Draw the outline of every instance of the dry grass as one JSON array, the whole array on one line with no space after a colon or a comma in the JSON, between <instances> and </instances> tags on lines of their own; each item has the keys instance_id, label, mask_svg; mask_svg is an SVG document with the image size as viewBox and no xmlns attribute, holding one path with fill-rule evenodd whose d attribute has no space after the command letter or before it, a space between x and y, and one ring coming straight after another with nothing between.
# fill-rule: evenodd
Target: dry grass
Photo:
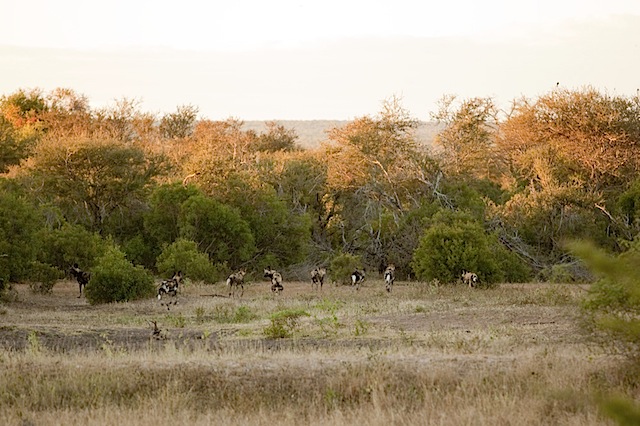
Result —
<instances>
[{"instance_id":1,"label":"dry grass","mask_svg":"<svg viewBox=\"0 0 640 426\"><path fill-rule=\"evenodd\" d=\"M0 305L0 366L0 418L3 424L120 424L135 425L194 424L299 424L339 425L360 423L376 425L417 424L450 425L584 425L609 424L598 413L597 397L610 392L639 396L634 374L619 368L621 362L591 343L578 325L576 304L585 289L567 285L503 285L487 290L471 290L462 286L432 287L423 283L397 283L392 294L386 294L383 282L371 281L358 292L348 287L325 287L322 292L312 292L309 283L286 283L282 296L271 296L267 282L250 285L242 299L229 299L223 286L187 285L177 307L168 310L155 300L96 306L75 297L76 286L71 282L61 282L49 296L32 295L26 286L17 286L18 300ZM291 338L271 340L268 331L275 313L305 312L289 330ZM163 339L152 338L150 319L163 329Z\"/></svg>"}]
</instances>

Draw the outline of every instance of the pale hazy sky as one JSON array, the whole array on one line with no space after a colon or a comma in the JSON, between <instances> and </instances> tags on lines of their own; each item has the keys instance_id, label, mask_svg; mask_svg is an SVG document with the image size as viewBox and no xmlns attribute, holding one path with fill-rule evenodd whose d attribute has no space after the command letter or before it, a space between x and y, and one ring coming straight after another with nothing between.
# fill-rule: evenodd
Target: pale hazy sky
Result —
<instances>
[{"instance_id":1,"label":"pale hazy sky","mask_svg":"<svg viewBox=\"0 0 640 426\"><path fill-rule=\"evenodd\" d=\"M634 95L640 86L640 1L636 0L386 0L325 0L321 2L290 0L245 0L213 1L121 0L101 1L73 0L31 0L26 2L0 0L0 94L8 94L18 89L68 87L88 96L93 107L108 105L123 97L140 100L142 110L161 113L173 111L179 105L191 104L200 108L200 116L213 119L349 119L378 112L383 100L396 95L416 118L428 119L441 95L456 94L462 97L491 96L503 105L520 96L536 97L554 88L556 82L569 89L590 85L613 94Z\"/></svg>"}]
</instances>

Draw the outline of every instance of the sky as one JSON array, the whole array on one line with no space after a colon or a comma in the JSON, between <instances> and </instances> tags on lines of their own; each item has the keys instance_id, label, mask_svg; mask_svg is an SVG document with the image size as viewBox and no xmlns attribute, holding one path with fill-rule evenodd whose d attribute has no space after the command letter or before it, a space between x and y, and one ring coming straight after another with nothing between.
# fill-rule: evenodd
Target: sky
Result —
<instances>
[{"instance_id":1,"label":"sky","mask_svg":"<svg viewBox=\"0 0 640 426\"><path fill-rule=\"evenodd\" d=\"M514 98L537 98L559 86L573 90L590 86L613 95L636 96L640 81L640 0L384 0L304 0L203 0L94 0L32 0L28 2L0 0L0 96L22 89L38 88L48 91L61 86L88 96L92 108L108 106L123 98L138 100L143 111L161 114L175 111L179 105L198 106L201 119L298 120L326 119L347 120L379 112L385 100L396 96L415 118L427 121L444 95L456 95L460 99L489 96L506 109Z\"/></svg>"}]
</instances>

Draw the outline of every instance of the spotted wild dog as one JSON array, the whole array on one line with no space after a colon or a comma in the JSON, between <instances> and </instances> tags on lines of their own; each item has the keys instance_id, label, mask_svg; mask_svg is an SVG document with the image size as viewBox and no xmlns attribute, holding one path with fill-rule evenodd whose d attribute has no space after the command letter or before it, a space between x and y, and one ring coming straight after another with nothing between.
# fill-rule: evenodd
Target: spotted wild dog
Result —
<instances>
[{"instance_id":1,"label":"spotted wild dog","mask_svg":"<svg viewBox=\"0 0 640 426\"><path fill-rule=\"evenodd\" d=\"M277 271L273 270L268 266L264 271L264 278L271 278L271 291L278 294L283 291L282 279L282 275Z\"/></svg>"},{"instance_id":2,"label":"spotted wild dog","mask_svg":"<svg viewBox=\"0 0 640 426\"><path fill-rule=\"evenodd\" d=\"M170 295L174 297L174 301L166 303L167 309L170 309L170 304L177 305L177 296L180 285L183 280L183 276L181 270L173 275L171 279L167 280L163 280L158 290L157 296L158 300L162 300L163 295ZM161 306L166 304L161 302Z\"/></svg>"},{"instance_id":3,"label":"spotted wild dog","mask_svg":"<svg viewBox=\"0 0 640 426\"><path fill-rule=\"evenodd\" d=\"M477 274L463 270L462 273L461 278L464 284L469 286L471 288L477 287L476 286L479 281Z\"/></svg>"},{"instance_id":4,"label":"spotted wild dog","mask_svg":"<svg viewBox=\"0 0 640 426\"><path fill-rule=\"evenodd\" d=\"M80 269L77 263L74 263L70 270L70 274L77 280L79 287L79 294L78 298L82 297L82 290L88 283L90 281L91 275L89 272L84 271Z\"/></svg>"},{"instance_id":5,"label":"spotted wild dog","mask_svg":"<svg viewBox=\"0 0 640 426\"><path fill-rule=\"evenodd\" d=\"M157 321L153 320L152 322L150 319L149 323L153 326L152 336L151 337L156 340L166 339L167 338L167 334L165 330L160 329L157 324Z\"/></svg>"},{"instance_id":6,"label":"spotted wild dog","mask_svg":"<svg viewBox=\"0 0 640 426\"><path fill-rule=\"evenodd\" d=\"M246 271L242 269L234 273L230 274L226 281L226 283L229 289L229 297L234 296L239 287L241 290L240 297L242 297L244 290L244 278Z\"/></svg>"},{"instance_id":7,"label":"spotted wild dog","mask_svg":"<svg viewBox=\"0 0 640 426\"><path fill-rule=\"evenodd\" d=\"M356 285L356 290L359 290L361 284L364 282L365 278L365 269L360 270L357 267L351 275L351 282L352 286Z\"/></svg>"},{"instance_id":8,"label":"spotted wild dog","mask_svg":"<svg viewBox=\"0 0 640 426\"><path fill-rule=\"evenodd\" d=\"M317 267L311 271L312 285L312 289L322 288L326 274L326 269L322 267Z\"/></svg>"},{"instance_id":9,"label":"spotted wild dog","mask_svg":"<svg viewBox=\"0 0 640 426\"><path fill-rule=\"evenodd\" d=\"M386 291L390 293L392 289L395 279L395 264L391 264L385 269L384 274L384 278L386 289Z\"/></svg>"}]
</instances>

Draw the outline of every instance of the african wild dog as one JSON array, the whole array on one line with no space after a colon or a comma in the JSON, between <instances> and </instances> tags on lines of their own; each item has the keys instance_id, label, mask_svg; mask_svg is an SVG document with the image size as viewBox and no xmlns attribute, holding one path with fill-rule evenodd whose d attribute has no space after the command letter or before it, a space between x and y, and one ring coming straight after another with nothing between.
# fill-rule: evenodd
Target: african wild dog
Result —
<instances>
[{"instance_id":1,"label":"african wild dog","mask_svg":"<svg viewBox=\"0 0 640 426\"><path fill-rule=\"evenodd\" d=\"M172 295L175 299L171 302L166 303L167 309L170 309L171 304L177 305L177 296L180 284L182 283L183 277L182 272L180 271L175 273L171 279L167 280L163 280L158 290L157 296L158 300L162 300L162 295Z\"/></svg>"},{"instance_id":2,"label":"african wild dog","mask_svg":"<svg viewBox=\"0 0 640 426\"><path fill-rule=\"evenodd\" d=\"M311 271L312 285L312 289L317 289L319 284L319 288L322 289L322 288L326 274L326 269L321 267L317 267Z\"/></svg>"},{"instance_id":3,"label":"african wild dog","mask_svg":"<svg viewBox=\"0 0 640 426\"><path fill-rule=\"evenodd\" d=\"M352 286L354 285L356 286L356 290L359 290L360 286L364 281L365 279L365 269L360 270L357 267L351 275L351 280Z\"/></svg>"},{"instance_id":4,"label":"african wild dog","mask_svg":"<svg viewBox=\"0 0 640 426\"><path fill-rule=\"evenodd\" d=\"M242 297L244 290L244 285L243 287L245 273L247 272L243 269L242 269L234 273L230 274L226 281L226 283L229 289L229 297L234 296L239 286L241 290L240 297Z\"/></svg>"},{"instance_id":5,"label":"african wild dog","mask_svg":"<svg viewBox=\"0 0 640 426\"><path fill-rule=\"evenodd\" d=\"M91 275L89 272L84 271L80 269L77 263L74 263L70 269L70 273L77 281L79 285L79 294L78 298L82 297L82 290L88 283L90 281Z\"/></svg>"},{"instance_id":6,"label":"african wild dog","mask_svg":"<svg viewBox=\"0 0 640 426\"><path fill-rule=\"evenodd\" d=\"M160 329L157 324L157 321L149 321L150 324L153 325L152 338L156 339L157 340L166 339L167 337L165 330Z\"/></svg>"},{"instance_id":7,"label":"african wild dog","mask_svg":"<svg viewBox=\"0 0 640 426\"><path fill-rule=\"evenodd\" d=\"M277 294L283 291L282 279L282 275L276 271L271 269L269 265L264 271L264 278L271 278L271 291Z\"/></svg>"},{"instance_id":8,"label":"african wild dog","mask_svg":"<svg viewBox=\"0 0 640 426\"><path fill-rule=\"evenodd\" d=\"M470 288L474 288L477 284L479 281L477 274L463 270L462 273L461 278L464 284L469 286Z\"/></svg>"},{"instance_id":9,"label":"african wild dog","mask_svg":"<svg viewBox=\"0 0 640 426\"><path fill-rule=\"evenodd\" d=\"M387 292L391 292L395 279L395 264L391 264L385 269L384 274L384 278L386 289Z\"/></svg>"}]
</instances>

